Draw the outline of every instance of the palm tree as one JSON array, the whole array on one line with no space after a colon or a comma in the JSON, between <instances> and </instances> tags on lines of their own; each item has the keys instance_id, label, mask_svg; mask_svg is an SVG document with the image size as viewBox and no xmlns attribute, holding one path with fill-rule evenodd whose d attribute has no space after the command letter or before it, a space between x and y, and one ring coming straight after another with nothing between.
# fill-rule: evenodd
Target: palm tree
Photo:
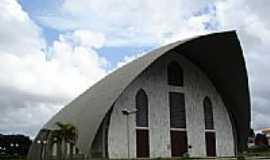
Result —
<instances>
[{"instance_id":1,"label":"palm tree","mask_svg":"<svg viewBox=\"0 0 270 160\"><path fill-rule=\"evenodd\" d=\"M67 144L71 145L70 146L70 159L73 159L73 148L77 140L78 134L77 128L73 125L69 123L56 122L56 127L57 125L58 129L52 131L52 138L58 143L60 147L57 148L57 159L61 159L65 160L68 158L67 155ZM63 150L64 154L62 156L62 146L64 147Z\"/></svg>"}]
</instances>

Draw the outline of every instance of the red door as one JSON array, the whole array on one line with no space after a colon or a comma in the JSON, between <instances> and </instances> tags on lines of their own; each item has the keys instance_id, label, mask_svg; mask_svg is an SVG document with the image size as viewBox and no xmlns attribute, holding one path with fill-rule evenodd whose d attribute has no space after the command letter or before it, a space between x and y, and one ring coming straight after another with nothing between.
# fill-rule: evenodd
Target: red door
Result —
<instances>
[{"instance_id":1,"label":"red door","mask_svg":"<svg viewBox=\"0 0 270 160\"><path fill-rule=\"evenodd\" d=\"M211 132L207 132L205 133L206 135L206 148L207 156L211 157L215 157L216 155L216 144L215 133Z\"/></svg>"},{"instance_id":2,"label":"red door","mask_svg":"<svg viewBox=\"0 0 270 160\"><path fill-rule=\"evenodd\" d=\"M136 142L137 156L138 158L145 157L143 158L149 157L149 135L148 130L136 130L136 138L137 144Z\"/></svg>"},{"instance_id":3,"label":"red door","mask_svg":"<svg viewBox=\"0 0 270 160\"><path fill-rule=\"evenodd\" d=\"M171 153L173 157L176 157L183 156L183 154L187 152L187 139L186 132L184 131L171 131Z\"/></svg>"}]
</instances>

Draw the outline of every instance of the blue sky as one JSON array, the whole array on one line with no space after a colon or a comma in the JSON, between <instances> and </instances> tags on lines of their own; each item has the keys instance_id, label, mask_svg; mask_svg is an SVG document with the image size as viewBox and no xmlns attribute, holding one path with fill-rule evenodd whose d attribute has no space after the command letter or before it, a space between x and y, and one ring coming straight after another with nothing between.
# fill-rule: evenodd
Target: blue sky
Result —
<instances>
[{"instance_id":1,"label":"blue sky","mask_svg":"<svg viewBox=\"0 0 270 160\"><path fill-rule=\"evenodd\" d=\"M39 1L20 0L19 2L24 10L28 13L32 20L41 27L43 36L46 41L48 46L52 45L53 42L58 39L59 35L65 33L63 32L71 31L78 28L76 27L72 29L62 30L58 28L54 28L53 26L49 26L43 22L40 18L50 16L62 16L67 18L71 15L62 15L65 13L60 13L59 9L63 5L64 1L62 0L49 0L45 1L37 0ZM105 46L98 49L98 53L103 57L109 60L110 64L107 67L108 70L116 67L117 63L118 62L125 57L130 57L140 53L149 51L160 46L161 45L154 41L149 44L143 44L137 45L137 43L120 46ZM206 3L197 10L192 13L192 16L197 17L209 14L215 15L215 11L216 9L214 4L210 3ZM205 30L214 31L218 29L218 22L214 20L210 20L203 23ZM168 32L163 35L167 36L172 36L173 33ZM185 17L186 15L183 17L187 19L191 17ZM122 40L125 40L126 37L124 36ZM110 38L113 42L114 37ZM114 33L110 33L113 35Z\"/></svg>"},{"instance_id":2,"label":"blue sky","mask_svg":"<svg viewBox=\"0 0 270 160\"><path fill-rule=\"evenodd\" d=\"M20 0L19 3L20 3L22 7L37 24L38 22L38 17L43 15L46 14L53 14L54 11L56 6L59 6L60 2L53 0L49 0L43 1L39 0L35 1L24 0ZM42 25L43 34L49 44L54 40L57 39L58 35L60 32L49 27L43 26Z\"/></svg>"},{"instance_id":3,"label":"blue sky","mask_svg":"<svg viewBox=\"0 0 270 160\"><path fill-rule=\"evenodd\" d=\"M166 1L160 0L108 0L104 1L88 0L1 0L0 5L1 12L0 17L0 106L2 106L0 116L0 133L24 133L33 137L44 123L60 109L85 90L112 71L153 49L172 42L198 35L227 30L236 30L242 46L247 64L250 83L252 110L252 127L259 129L270 126L269 113L270 97L270 76L267 74L270 70L269 62L270 58L269 50L270 32L270 0L255 1L247 0L170 0ZM23 116L24 119L18 118Z\"/></svg>"},{"instance_id":4,"label":"blue sky","mask_svg":"<svg viewBox=\"0 0 270 160\"><path fill-rule=\"evenodd\" d=\"M24 0L20 0L19 2L24 10L25 10L34 21L41 26L42 30L42 34L46 40L47 44L50 45L56 40L58 39L59 34L64 33L60 31L51 27L44 25L43 24L39 22L39 17L42 17L48 15L52 15L57 14L57 7L61 6L63 2L60 0L49 0L43 1L39 0L35 1ZM126 46L108 47L106 46L99 49L98 50L99 54L109 60L111 64L107 68L110 69L116 67L117 62L118 62L126 56L131 56L142 52L146 52L157 47L157 45L137 46L132 46L132 43L130 46Z\"/></svg>"}]
</instances>

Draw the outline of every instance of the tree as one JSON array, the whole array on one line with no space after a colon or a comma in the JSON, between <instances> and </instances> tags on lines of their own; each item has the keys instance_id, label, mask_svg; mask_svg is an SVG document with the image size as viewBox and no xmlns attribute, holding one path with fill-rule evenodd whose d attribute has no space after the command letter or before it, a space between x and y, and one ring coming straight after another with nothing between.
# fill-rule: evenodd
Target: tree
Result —
<instances>
[{"instance_id":1,"label":"tree","mask_svg":"<svg viewBox=\"0 0 270 160\"><path fill-rule=\"evenodd\" d=\"M69 143L70 147L70 159L73 159L73 148L77 140L78 134L77 128L73 125L69 123L56 122L56 125L58 129L53 130L51 138L52 138L52 142L56 142L58 144L57 151L57 159L61 159L65 160L68 158L67 155L67 146ZM63 153L62 150L62 145L63 147Z\"/></svg>"},{"instance_id":2,"label":"tree","mask_svg":"<svg viewBox=\"0 0 270 160\"><path fill-rule=\"evenodd\" d=\"M0 154L4 153L6 154L13 155L26 156L27 154L29 149L32 142L28 136L22 135L4 135L0 134Z\"/></svg>"}]
</instances>

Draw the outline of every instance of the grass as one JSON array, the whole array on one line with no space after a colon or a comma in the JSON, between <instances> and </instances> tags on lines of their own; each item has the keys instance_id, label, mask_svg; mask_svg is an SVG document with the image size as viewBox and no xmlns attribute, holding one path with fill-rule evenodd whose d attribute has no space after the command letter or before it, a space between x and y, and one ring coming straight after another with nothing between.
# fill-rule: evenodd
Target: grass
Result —
<instances>
[{"instance_id":1,"label":"grass","mask_svg":"<svg viewBox=\"0 0 270 160\"><path fill-rule=\"evenodd\" d=\"M248 159L254 159L265 158L270 159L270 148L255 148L253 149L249 149L245 152L243 153L243 157L244 156Z\"/></svg>"}]
</instances>

